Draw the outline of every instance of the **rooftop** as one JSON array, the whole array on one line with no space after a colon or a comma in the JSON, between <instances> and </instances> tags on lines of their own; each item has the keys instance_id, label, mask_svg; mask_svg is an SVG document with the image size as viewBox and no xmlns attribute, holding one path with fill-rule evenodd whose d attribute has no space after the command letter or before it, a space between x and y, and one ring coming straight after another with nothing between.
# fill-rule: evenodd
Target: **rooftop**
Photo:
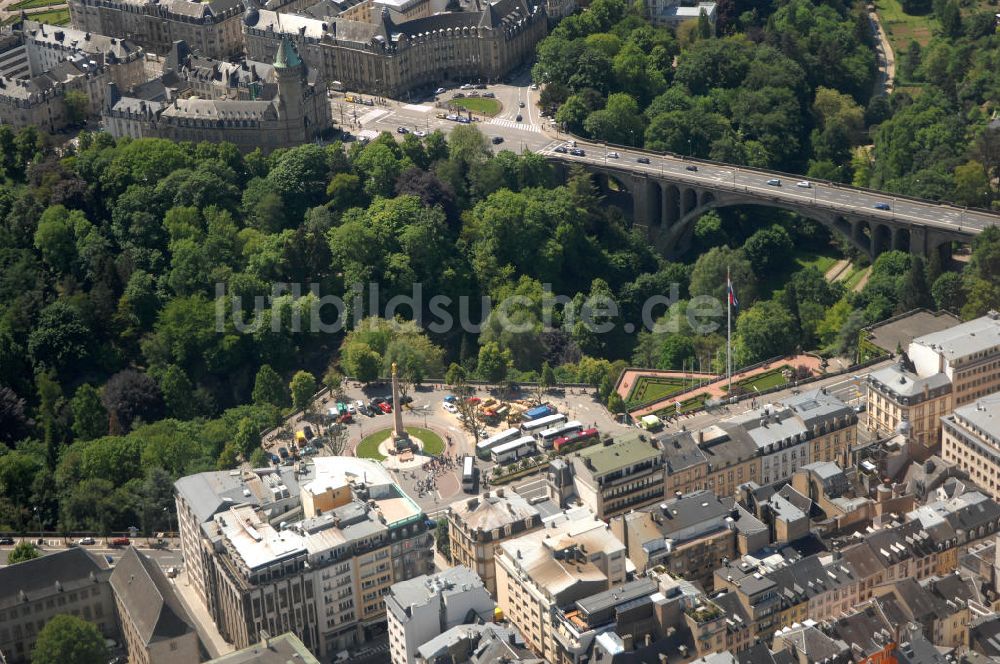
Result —
<instances>
[{"instance_id":1,"label":"rooftop","mask_svg":"<svg viewBox=\"0 0 1000 664\"><path fill-rule=\"evenodd\" d=\"M656 442L643 433L631 433L624 436L617 438L611 443L592 446L574 453L574 457L581 459L588 469L596 475L603 475L619 471L623 469L643 462L662 458L663 454Z\"/></svg>"},{"instance_id":2,"label":"rooftop","mask_svg":"<svg viewBox=\"0 0 1000 664\"><path fill-rule=\"evenodd\" d=\"M967 357L974 354L995 349L1000 345L1000 314L994 311L984 316L940 331L930 333L914 339L913 343L930 348L941 354L950 362Z\"/></svg>"},{"instance_id":3,"label":"rooftop","mask_svg":"<svg viewBox=\"0 0 1000 664\"><path fill-rule=\"evenodd\" d=\"M71 592L83 587L92 586L108 579L109 568L106 562L78 547L59 551L17 564L0 567L0 610L29 601L33 601L62 592Z\"/></svg>"},{"instance_id":4,"label":"rooftop","mask_svg":"<svg viewBox=\"0 0 1000 664\"><path fill-rule=\"evenodd\" d=\"M194 624L160 566L150 558L133 547L129 547L117 563L110 579L113 590L133 622L143 643L148 645L160 640L176 638L196 631Z\"/></svg>"},{"instance_id":5,"label":"rooftop","mask_svg":"<svg viewBox=\"0 0 1000 664\"><path fill-rule=\"evenodd\" d=\"M995 441L1000 441L1000 391L979 399L964 406L955 409L954 414L955 419L964 423L981 435L991 438Z\"/></svg>"},{"instance_id":6,"label":"rooftop","mask_svg":"<svg viewBox=\"0 0 1000 664\"><path fill-rule=\"evenodd\" d=\"M491 531L516 522L539 519L540 515L539 510L513 490L505 488L452 504L450 508L453 514L471 530Z\"/></svg>"},{"instance_id":7,"label":"rooftop","mask_svg":"<svg viewBox=\"0 0 1000 664\"><path fill-rule=\"evenodd\" d=\"M288 664L292 661L296 664L319 664L319 660L309 651L297 636L292 633L286 633L281 635L265 639L259 643L244 649L210 660L205 664Z\"/></svg>"},{"instance_id":8,"label":"rooftop","mask_svg":"<svg viewBox=\"0 0 1000 664\"><path fill-rule=\"evenodd\" d=\"M954 315L945 311L933 312L921 309L873 326L868 329L871 343L891 354L898 349L905 350L916 337L921 337L953 327L961 323L961 319Z\"/></svg>"}]
</instances>

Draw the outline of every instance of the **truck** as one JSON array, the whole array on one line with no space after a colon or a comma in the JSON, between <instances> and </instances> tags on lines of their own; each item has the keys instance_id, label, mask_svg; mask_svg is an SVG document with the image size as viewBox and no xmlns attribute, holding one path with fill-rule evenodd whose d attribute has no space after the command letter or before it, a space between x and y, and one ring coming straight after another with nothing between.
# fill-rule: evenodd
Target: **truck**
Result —
<instances>
[{"instance_id":1,"label":"truck","mask_svg":"<svg viewBox=\"0 0 1000 664\"><path fill-rule=\"evenodd\" d=\"M639 426L648 431L655 431L662 427L662 421L655 415L646 415L641 418Z\"/></svg>"},{"instance_id":2,"label":"truck","mask_svg":"<svg viewBox=\"0 0 1000 664\"><path fill-rule=\"evenodd\" d=\"M525 421L529 421L556 414L557 411L550 405L546 404L525 411L522 415L522 419Z\"/></svg>"}]
</instances>

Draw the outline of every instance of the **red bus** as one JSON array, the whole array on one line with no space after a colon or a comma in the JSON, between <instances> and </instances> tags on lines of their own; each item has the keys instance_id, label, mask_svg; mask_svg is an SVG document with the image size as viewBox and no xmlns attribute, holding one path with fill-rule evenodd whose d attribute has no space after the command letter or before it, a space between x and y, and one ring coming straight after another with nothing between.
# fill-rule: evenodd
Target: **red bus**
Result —
<instances>
[{"instance_id":1,"label":"red bus","mask_svg":"<svg viewBox=\"0 0 1000 664\"><path fill-rule=\"evenodd\" d=\"M599 440L599 433L597 428L589 428L556 439L553 443L553 450L560 454L565 454L588 446Z\"/></svg>"}]
</instances>

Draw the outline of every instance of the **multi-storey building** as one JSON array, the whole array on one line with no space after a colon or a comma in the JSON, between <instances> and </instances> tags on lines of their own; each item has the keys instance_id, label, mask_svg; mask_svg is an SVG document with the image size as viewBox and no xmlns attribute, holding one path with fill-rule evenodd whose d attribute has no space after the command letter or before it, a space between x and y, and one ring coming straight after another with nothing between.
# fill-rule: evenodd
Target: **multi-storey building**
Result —
<instances>
[{"instance_id":1,"label":"multi-storey building","mask_svg":"<svg viewBox=\"0 0 1000 664\"><path fill-rule=\"evenodd\" d=\"M940 438L942 416L979 398L1000 390L1000 313L992 311L985 316L953 327L916 338L911 342L899 365L873 372L868 380L868 429L889 435L899 429L902 422L907 422L913 439L928 450L936 446Z\"/></svg>"},{"instance_id":2,"label":"multi-storey building","mask_svg":"<svg viewBox=\"0 0 1000 664\"><path fill-rule=\"evenodd\" d=\"M449 538L452 561L457 565L463 565L476 572L489 593L496 594L496 577L494 553L498 544L541 527L541 516L538 510L511 489L500 488L483 495L454 503L448 509Z\"/></svg>"},{"instance_id":3,"label":"multi-storey building","mask_svg":"<svg viewBox=\"0 0 1000 664\"><path fill-rule=\"evenodd\" d=\"M105 561L80 548L71 548L17 564L0 568L0 653L12 664L28 662L38 634L50 619L61 614L73 614L95 625L105 638L114 638L117 634L115 615L115 602L109 580L111 571Z\"/></svg>"},{"instance_id":4,"label":"multi-storey building","mask_svg":"<svg viewBox=\"0 0 1000 664\"><path fill-rule=\"evenodd\" d=\"M418 656L418 647L440 634L458 625L493 620L496 604L475 572L464 566L456 566L437 574L421 576L394 584L385 598L388 626L390 654L395 664L414 664Z\"/></svg>"},{"instance_id":5,"label":"multi-storey building","mask_svg":"<svg viewBox=\"0 0 1000 664\"><path fill-rule=\"evenodd\" d=\"M768 544L767 529L760 521L734 504L731 499L721 500L710 491L702 490L684 496L667 499L660 504L615 517L611 520L611 531L626 545L627 555L640 572L661 565L673 576L696 582L706 591L712 590L715 570L724 560L736 557L738 551L742 553L758 550ZM752 533L749 548L740 549L739 529Z\"/></svg>"},{"instance_id":6,"label":"multi-storey building","mask_svg":"<svg viewBox=\"0 0 1000 664\"><path fill-rule=\"evenodd\" d=\"M681 431L661 437L667 468L664 478L664 491L667 495L708 489L721 498L734 496L741 485L750 482L767 485L785 481L800 467L818 461L836 461L843 464L850 448L856 439L857 413L835 396L817 390L785 398L780 403L768 404L696 431Z\"/></svg>"},{"instance_id":7,"label":"multi-storey building","mask_svg":"<svg viewBox=\"0 0 1000 664\"><path fill-rule=\"evenodd\" d=\"M84 115L100 115L109 82L125 86L137 85L145 79L143 50L135 44L126 40L22 19L0 35L0 122L17 127L33 125L50 132L61 130L71 122L86 119L72 116L82 110ZM67 107L65 99L68 92L82 93L86 99L86 106L81 109Z\"/></svg>"},{"instance_id":8,"label":"multi-storey building","mask_svg":"<svg viewBox=\"0 0 1000 664\"><path fill-rule=\"evenodd\" d=\"M158 563L131 546L118 560L110 577L122 639L125 645L130 664L175 664L179 662L198 662L200 658L199 638L193 622Z\"/></svg>"},{"instance_id":9,"label":"multi-storey building","mask_svg":"<svg viewBox=\"0 0 1000 664\"><path fill-rule=\"evenodd\" d=\"M379 463L351 457L316 457L311 464L285 474L274 471L239 471L203 474L179 480L176 486L180 535L191 582L224 637L243 649L260 640L262 633L294 632L310 650L323 657L367 640L385 630L385 596L392 584L432 571L433 538L422 510L397 486ZM295 521L288 514L292 509L301 510Z\"/></svg>"},{"instance_id":10,"label":"multi-storey building","mask_svg":"<svg viewBox=\"0 0 1000 664\"><path fill-rule=\"evenodd\" d=\"M209 57L223 59L240 54L243 49L241 22L244 6L242 0L213 0L209 2L192 2L188 0L70 0L69 5L71 24L79 30L100 34L112 35L133 41L149 51L166 55L174 42L183 40L195 50Z\"/></svg>"},{"instance_id":11,"label":"multi-storey building","mask_svg":"<svg viewBox=\"0 0 1000 664\"><path fill-rule=\"evenodd\" d=\"M657 442L644 433L634 433L571 453L569 460L572 465L576 495L600 520L657 502L663 497L664 475L663 452Z\"/></svg>"},{"instance_id":12,"label":"multi-storey building","mask_svg":"<svg viewBox=\"0 0 1000 664\"><path fill-rule=\"evenodd\" d=\"M996 500L1000 499L1000 391L955 409L953 413L941 418L942 434L942 457L947 462L953 463L966 472L971 480L981 487Z\"/></svg>"},{"instance_id":13,"label":"multi-storey building","mask_svg":"<svg viewBox=\"0 0 1000 664\"><path fill-rule=\"evenodd\" d=\"M339 16L317 18L249 7L245 16L244 27L247 57L254 60L269 62L283 37L294 41L303 59L329 83L338 82L349 89L399 97L415 89L432 89L445 81L496 81L533 57L535 45L547 34L547 19L544 5L531 5L525 0L493 0L489 2L474 3L462 10L408 18L384 4L367 18L362 15L346 18Z\"/></svg>"},{"instance_id":14,"label":"multi-storey building","mask_svg":"<svg viewBox=\"0 0 1000 664\"><path fill-rule=\"evenodd\" d=\"M269 100L222 100L193 97L166 101L120 96L116 90L109 94L104 112L104 124L114 137L165 138L177 141L229 141L245 152L258 148L265 151L307 143L324 135L330 127L330 109L326 95L314 79L310 80L305 66L291 42L283 39L274 59L273 69L276 80L276 96Z\"/></svg>"},{"instance_id":15,"label":"multi-storey building","mask_svg":"<svg viewBox=\"0 0 1000 664\"><path fill-rule=\"evenodd\" d=\"M586 508L576 508L544 520L544 528L501 543L497 548L497 601L505 616L519 629L529 647L544 660L553 661L557 652L553 628L553 618L556 609L566 607L578 600L626 583L626 548L612 533L604 522L596 520Z\"/></svg>"}]
</instances>

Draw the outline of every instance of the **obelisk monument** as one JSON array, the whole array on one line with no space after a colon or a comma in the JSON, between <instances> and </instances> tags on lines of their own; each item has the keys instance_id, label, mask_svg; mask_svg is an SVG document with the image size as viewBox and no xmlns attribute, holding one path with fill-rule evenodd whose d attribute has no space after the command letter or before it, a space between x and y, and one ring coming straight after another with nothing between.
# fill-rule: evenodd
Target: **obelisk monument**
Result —
<instances>
[{"instance_id":1,"label":"obelisk monument","mask_svg":"<svg viewBox=\"0 0 1000 664\"><path fill-rule=\"evenodd\" d=\"M408 435L403 426L403 422L398 382L397 367L396 363L392 363L391 367L392 387L392 401L394 420L394 427L392 437L396 450L400 451L411 448L411 442Z\"/></svg>"}]
</instances>

